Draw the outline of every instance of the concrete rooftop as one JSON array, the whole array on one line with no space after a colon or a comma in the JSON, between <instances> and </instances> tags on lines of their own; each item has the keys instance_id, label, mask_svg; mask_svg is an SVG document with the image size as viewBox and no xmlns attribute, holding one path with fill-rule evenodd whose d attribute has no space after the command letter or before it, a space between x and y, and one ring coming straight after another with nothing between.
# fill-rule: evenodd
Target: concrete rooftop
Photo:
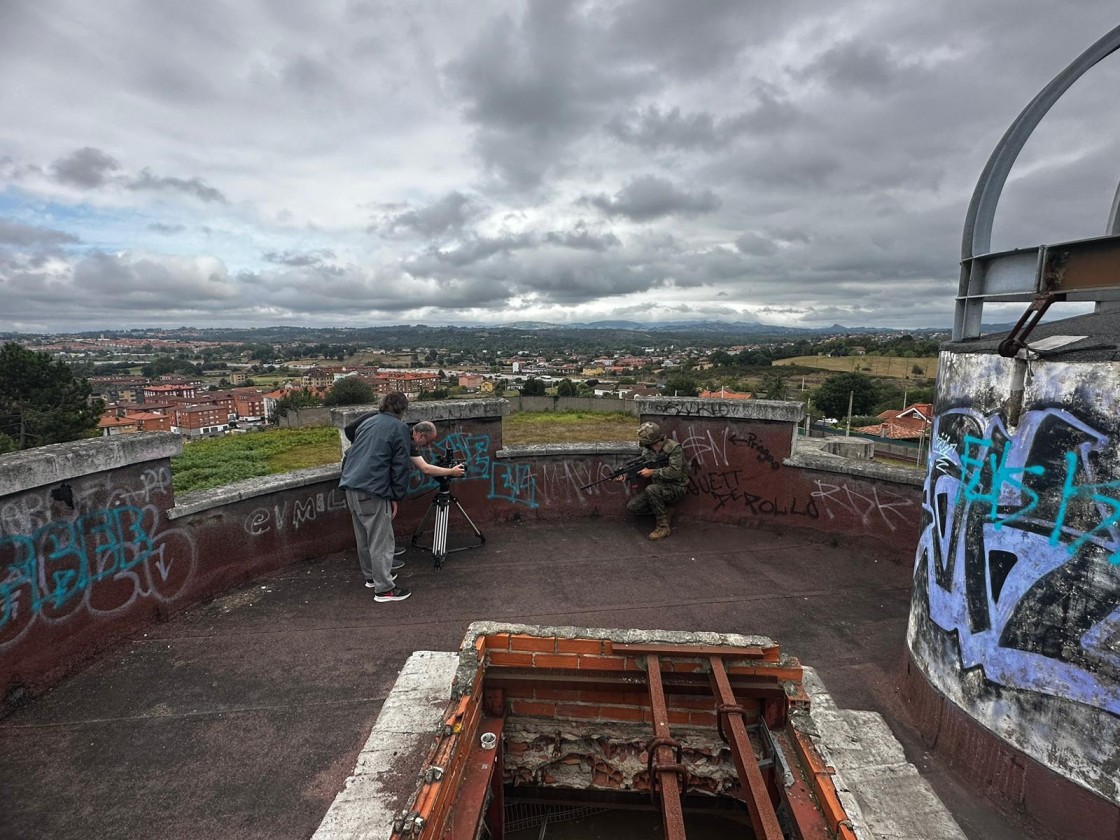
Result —
<instances>
[{"instance_id":1,"label":"concrete rooftop","mask_svg":"<svg viewBox=\"0 0 1120 840\"><path fill-rule=\"evenodd\" d=\"M587 518L565 524L511 524L487 528L484 548L450 555L442 571L434 571L429 552L410 547L399 581L415 591L405 603L378 604L364 587L353 551L295 565L134 636L58 686L0 722L0 838L264 838L290 840L311 837L347 777L403 664L414 650L456 651L470 622L484 620L546 625L709 631L767 635L818 673L839 707L881 712L915 764L973 840L1017 840L1035 836L979 799L926 753L899 700L896 676L904 645L912 562L820 542L810 535L773 533L711 523L679 522L671 539L651 544L646 522ZM449 546L474 542L464 523L451 516Z\"/></svg>"}]
</instances>

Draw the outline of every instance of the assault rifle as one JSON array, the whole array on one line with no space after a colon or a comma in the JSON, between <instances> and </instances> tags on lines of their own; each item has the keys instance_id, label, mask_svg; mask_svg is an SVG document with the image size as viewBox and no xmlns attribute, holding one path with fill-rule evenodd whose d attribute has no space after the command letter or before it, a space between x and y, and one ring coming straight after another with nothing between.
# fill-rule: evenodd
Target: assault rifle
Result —
<instances>
[{"instance_id":1,"label":"assault rifle","mask_svg":"<svg viewBox=\"0 0 1120 840\"><path fill-rule=\"evenodd\" d=\"M621 476L625 476L628 483L632 485L636 484L639 472L647 467L653 469L666 466L671 462L668 453L662 452L651 458L639 456L625 463L606 476L583 486L578 489L582 491L604 482L616 479Z\"/></svg>"}]
</instances>

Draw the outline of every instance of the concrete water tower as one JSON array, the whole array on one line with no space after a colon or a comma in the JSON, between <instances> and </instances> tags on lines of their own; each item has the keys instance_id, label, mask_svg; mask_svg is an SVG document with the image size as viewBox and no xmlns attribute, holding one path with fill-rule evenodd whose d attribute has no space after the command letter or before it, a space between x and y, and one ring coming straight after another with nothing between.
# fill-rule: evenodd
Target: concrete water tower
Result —
<instances>
[{"instance_id":1,"label":"concrete water tower","mask_svg":"<svg viewBox=\"0 0 1120 840\"><path fill-rule=\"evenodd\" d=\"M1120 190L1103 225L1105 235L995 253L990 252L994 211L1013 163L1044 114L1087 70L1120 48L1120 26L1098 41L1041 91L1007 130L982 172L966 216L953 340L942 349L908 634L907 689L929 746L943 753L964 776L1005 805L1027 813L1065 838L1120 837L1120 351ZM982 337L981 321L985 302L1023 302L1022 316L1012 329ZM1044 324L1041 318L1054 303L1095 301L1093 313Z\"/></svg>"}]
</instances>

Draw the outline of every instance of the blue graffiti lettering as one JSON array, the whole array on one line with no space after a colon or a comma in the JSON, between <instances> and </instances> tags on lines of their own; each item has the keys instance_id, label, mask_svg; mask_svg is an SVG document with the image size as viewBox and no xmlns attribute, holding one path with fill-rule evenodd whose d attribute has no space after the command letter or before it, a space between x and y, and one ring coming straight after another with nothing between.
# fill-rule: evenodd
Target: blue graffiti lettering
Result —
<instances>
[{"instance_id":1,"label":"blue graffiti lettering","mask_svg":"<svg viewBox=\"0 0 1120 840\"><path fill-rule=\"evenodd\" d=\"M490 492L487 497L522 505L535 509L539 507L536 498L537 485L535 476L528 465L520 464L500 464L494 464Z\"/></svg>"},{"instance_id":2,"label":"blue graffiti lettering","mask_svg":"<svg viewBox=\"0 0 1120 840\"><path fill-rule=\"evenodd\" d=\"M927 473L923 503L924 522L917 555L919 580L928 596L929 620L954 636L963 669L981 667L987 679L1002 686L1061 696L1120 715L1120 685L1100 664L1115 661L1114 641L1120 593L1120 481L1097 481L1094 457L1105 451L1109 438L1064 409L1036 409L1025 412L1012 435L1001 418L962 408L941 411L935 421L936 457Z\"/></svg>"}]
</instances>

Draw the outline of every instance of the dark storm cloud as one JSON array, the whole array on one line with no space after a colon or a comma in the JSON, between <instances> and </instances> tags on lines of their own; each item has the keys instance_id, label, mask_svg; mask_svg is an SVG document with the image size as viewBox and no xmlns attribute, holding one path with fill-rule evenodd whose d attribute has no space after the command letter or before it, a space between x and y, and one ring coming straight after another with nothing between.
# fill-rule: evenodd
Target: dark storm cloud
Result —
<instances>
[{"instance_id":1,"label":"dark storm cloud","mask_svg":"<svg viewBox=\"0 0 1120 840\"><path fill-rule=\"evenodd\" d=\"M606 130L620 140L647 149L665 148L714 150L722 147L747 128L747 117L739 116L717 120L713 115L704 112L682 115L679 106L665 111L653 104L640 111L633 111L612 118L606 125Z\"/></svg>"},{"instance_id":2,"label":"dark storm cloud","mask_svg":"<svg viewBox=\"0 0 1120 840\"><path fill-rule=\"evenodd\" d=\"M204 308L229 302L237 296L237 291L228 281L228 277L212 272L188 271L177 265L146 258L133 259L111 254L93 254L78 262L73 269L73 285L82 290L82 297L95 297L100 308L127 308L131 306L162 306L173 309L181 305L185 299L193 306Z\"/></svg>"},{"instance_id":3,"label":"dark storm cloud","mask_svg":"<svg viewBox=\"0 0 1120 840\"><path fill-rule=\"evenodd\" d=\"M0 218L0 247L5 245L31 249L52 249L62 245L79 243L80 239L76 236L65 232L26 225L10 221Z\"/></svg>"},{"instance_id":4,"label":"dark storm cloud","mask_svg":"<svg viewBox=\"0 0 1120 840\"><path fill-rule=\"evenodd\" d=\"M213 202L225 204L227 200L219 190L209 186L200 178L183 179L175 177L153 175L146 167L140 174L129 181L127 185L129 190L140 191L167 191L180 192L194 197L202 201L209 203Z\"/></svg>"},{"instance_id":5,"label":"dark storm cloud","mask_svg":"<svg viewBox=\"0 0 1120 840\"><path fill-rule=\"evenodd\" d=\"M457 191L452 191L440 199L425 207L409 210L388 218L385 226L390 230L408 229L427 237L436 237L461 230L485 212L477 200Z\"/></svg>"},{"instance_id":6,"label":"dark storm cloud","mask_svg":"<svg viewBox=\"0 0 1120 840\"><path fill-rule=\"evenodd\" d=\"M758 256L773 256L779 252L779 246L774 240L767 236L752 232L741 234L735 241L736 247L741 253Z\"/></svg>"},{"instance_id":7,"label":"dark storm cloud","mask_svg":"<svg viewBox=\"0 0 1120 840\"><path fill-rule=\"evenodd\" d=\"M569 146L591 128L603 123L613 101L625 101L652 82L612 59L594 19L583 15L575 4L530 0L519 20L507 14L494 17L458 60L450 63L445 71L453 87L461 93L466 119L477 128L475 147L486 169L517 188L534 188L549 170L563 166L570 153Z\"/></svg>"},{"instance_id":8,"label":"dark storm cloud","mask_svg":"<svg viewBox=\"0 0 1120 840\"><path fill-rule=\"evenodd\" d=\"M787 20L805 12L792 3L745 3L740 0L693 0L687 3L676 0L642 0L638 2L620 3L615 6L607 28L608 41L624 58L653 67L673 78L691 79L725 68L738 55L786 28Z\"/></svg>"},{"instance_id":9,"label":"dark storm cloud","mask_svg":"<svg viewBox=\"0 0 1120 840\"><path fill-rule=\"evenodd\" d=\"M892 60L887 49L879 44L870 44L848 41L831 47L810 63L797 76L803 79L818 78L827 81L832 87L846 89L860 89L869 93L880 93L886 90L906 83L906 76L899 64Z\"/></svg>"},{"instance_id":10,"label":"dark storm cloud","mask_svg":"<svg viewBox=\"0 0 1120 840\"><path fill-rule=\"evenodd\" d=\"M90 189L104 185L120 167L117 161L102 151L91 147L84 147L63 158L57 159L51 164L50 168L56 180L67 185Z\"/></svg>"},{"instance_id":11,"label":"dark storm cloud","mask_svg":"<svg viewBox=\"0 0 1120 840\"><path fill-rule=\"evenodd\" d=\"M514 251L530 247L534 244L534 237L528 233L495 237L472 237L452 248L431 250L430 254L443 262L456 266L467 265L488 259L497 254L508 255Z\"/></svg>"},{"instance_id":12,"label":"dark storm cloud","mask_svg":"<svg viewBox=\"0 0 1120 840\"><path fill-rule=\"evenodd\" d=\"M599 209L609 216L622 216L635 221L646 221L670 215L693 216L714 211L721 206L720 199L710 189L691 192L676 188L669 180L653 175L645 175L631 181L612 197L602 194L584 197L582 201Z\"/></svg>"},{"instance_id":13,"label":"dark storm cloud","mask_svg":"<svg viewBox=\"0 0 1120 840\"><path fill-rule=\"evenodd\" d=\"M279 252L271 251L263 254L261 259L270 263L295 267L302 267L319 265L328 260L333 260L335 256L334 252L326 249L303 252L291 251Z\"/></svg>"},{"instance_id":14,"label":"dark storm cloud","mask_svg":"<svg viewBox=\"0 0 1120 840\"><path fill-rule=\"evenodd\" d=\"M561 245L568 248L602 252L608 249L620 246L621 242L617 236L610 232L603 234L594 234L581 224L577 224L573 229L564 232L550 231L543 237L543 241L549 244Z\"/></svg>"}]
</instances>

